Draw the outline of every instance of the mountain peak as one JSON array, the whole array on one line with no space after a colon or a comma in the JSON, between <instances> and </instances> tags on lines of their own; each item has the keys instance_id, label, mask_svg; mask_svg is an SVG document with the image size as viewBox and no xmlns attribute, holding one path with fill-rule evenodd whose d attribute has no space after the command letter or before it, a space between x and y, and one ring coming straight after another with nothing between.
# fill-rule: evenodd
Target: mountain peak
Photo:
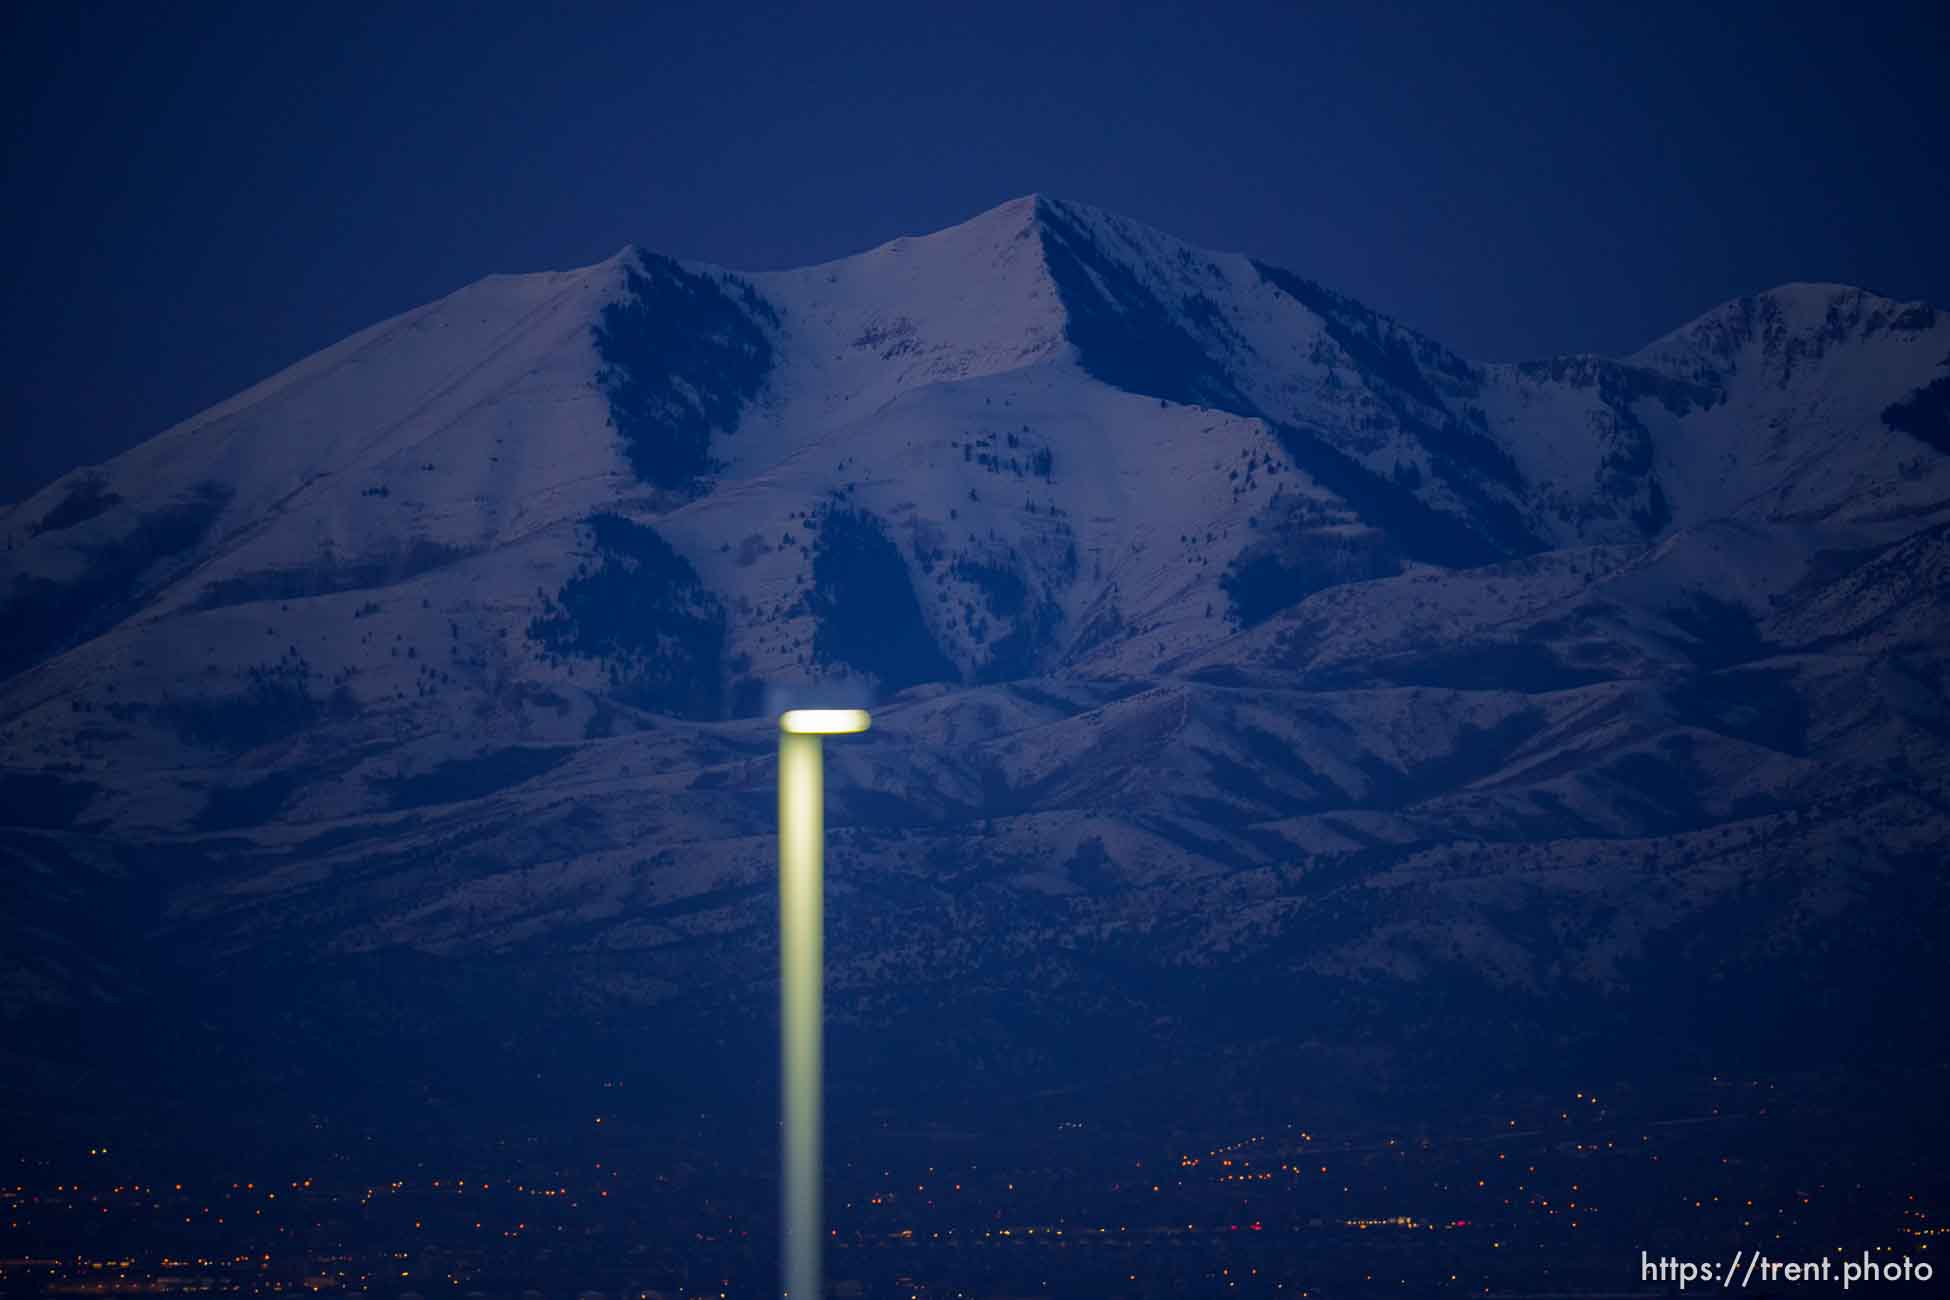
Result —
<instances>
[{"instance_id":1,"label":"mountain peak","mask_svg":"<svg viewBox=\"0 0 1950 1300\"><path fill-rule=\"evenodd\" d=\"M1915 338L1935 330L1940 318L1934 306L1919 301L1901 302L1855 286L1830 282L1789 282L1764 291L1725 301L1630 356L1632 362L1698 382L1716 383L1741 366L1766 365L1784 381L1801 358L1821 356L1834 347L1886 335Z\"/></svg>"},{"instance_id":2,"label":"mountain peak","mask_svg":"<svg viewBox=\"0 0 1950 1300\"><path fill-rule=\"evenodd\" d=\"M1031 191L948 227L811 267L740 274L630 245L581 271L491 278L355 335L92 472L70 476L4 517L16 532L0 580L82 582L106 546L128 544L115 609L166 612L245 604L251 592L345 590L437 560L558 535L612 509L654 520L682 546L734 557L704 578L740 590L761 570L787 609L804 582L802 538L786 551L740 516L804 519L839 495L899 525L906 558L925 569L947 535L972 545L966 565L1027 573L1008 548L1075 515L1206 541L1143 580L1176 583L1187 638L1219 636L1227 608L1262 617L1322 587L1420 564L1467 568L1574 542L1635 544L1729 511L1779 485L1775 441L1853 474L1805 474L1803 509L1825 508L1886 478L1913 447L1883 437L1880 411L1934 379L1945 348L1936 312L1837 284L1791 284L1723 304L1623 363L1572 357L1525 367L1479 367L1346 296L1237 253L1209 252L1097 206ZM1718 465L1709 491L1686 449L1730 434L1705 416L1729 392L1781 408L1734 472ZM151 532L190 510L206 523L176 567L137 565ZM963 614L948 650L962 664L985 664L1007 619ZM806 647L774 638L752 659L775 673L808 665ZM1047 620L1093 618L1081 594L1011 613ZM1042 571L1079 564L1066 536ZM1134 543L1105 522L1107 556ZM1035 625L1023 645L1043 653L1051 627ZM23 662L70 642L57 628ZM1179 495L1168 523L1153 494Z\"/></svg>"},{"instance_id":3,"label":"mountain peak","mask_svg":"<svg viewBox=\"0 0 1950 1300\"><path fill-rule=\"evenodd\" d=\"M1029 193L951 227L814 267L738 274L632 247L582 271L489 279L367 330L0 518L0 823L29 903L0 919L0 1012L41 985L81 1000L100 982L72 959L109 943L98 918L138 915L92 877L165 892L156 943L251 973L259 957L300 951L338 961L405 948L452 954L539 1006L573 973L575 998L697 999L749 988L772 955L761 906L774 875L771 708L795 688L876 702L875 732L832 753L835 882L849 890L837 977L866 1010L929 988L996 990L1025 1006L1064 988L1159 1023L1215 996L1143 1005L1129 991L1204 965L1293 976L1367 1000L1382 980L1477 980L1453 1006L1503 1006L1518 988L1613 990L1672 954L1700 953L1723 906L1764 907L1756 961L1824 947L1830 918L1803 901L1862 897L1866 927L1915 912L1915 866L1944 825L1932 776L1950 767L1940 709L1950 457L1883 414L1939 375L1950 321L1840 285L1792 285L1727 304L1647 350L1658 367L1576 357L1532 366L1478 367L1347 297L1239 254L1209 253L1089 205ZM669 1025L751 1021L732 992ZM1779 994L1772 979L1728 988L1730 1008ZM1565 929L1536 926L1532 898L1565 909ZM444 992L415 1012L454 1024ZM997 1059L1058 1059L1034 1042Z\"/></svg>"}]
</instances>

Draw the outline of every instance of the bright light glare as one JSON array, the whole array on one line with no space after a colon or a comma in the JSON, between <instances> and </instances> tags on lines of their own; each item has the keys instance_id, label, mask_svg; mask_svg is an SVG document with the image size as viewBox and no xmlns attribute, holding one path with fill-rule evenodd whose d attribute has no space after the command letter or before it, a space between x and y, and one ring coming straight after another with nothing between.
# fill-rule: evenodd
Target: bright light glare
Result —
<instances>
[{"instance_id":1,"label":"bright light glare","mask_svg":"<svg viewBox=\"0 0 1950 1300\"><path fill-rule=\"evenodd\" d=\"M780 727L785 732L799 734L840 734L864 732L869 729L870 719L868 711L857 709L798 709L784 712L780 719Z\"/></svg>"},{"instance_id":2,"label":"bright light glare","mask_svg":"<svg viewBox=\"0 0 1950 1300\"><path fill-rule=\"evenodd\" d=\"M822 1156L823 914L823 742L818 736L788 733L781 736L779 755L779 850L780 858L782 1109L782 1256L788 1296L820 1297Z\"/></svg>"}]
</instances>

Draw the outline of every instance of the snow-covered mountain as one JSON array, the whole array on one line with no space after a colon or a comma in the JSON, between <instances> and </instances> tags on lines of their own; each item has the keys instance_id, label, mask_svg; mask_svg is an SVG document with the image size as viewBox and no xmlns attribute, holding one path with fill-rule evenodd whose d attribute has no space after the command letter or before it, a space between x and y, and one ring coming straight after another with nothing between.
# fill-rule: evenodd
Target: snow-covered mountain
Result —
<instances>
[{"instance_id":1,"label":"snow-covered mountain","mask_svg":"<svg viewBox=\"0 0 1950 1300\"><path fill-rule=\"evenodd\" d=\"M738 274L633 249L578 272L493 277L352 337L132 450L0 512L0 745L9 908L0 990L10 1016L167 997L159 971L267 970L300 954L331 969L413 952L571 991L568 1007L765 1012L772 974L772 711L788 699L872 699L875 731L830 748L833 1015L908 1042L943 1012L1009 999L1016 1010L932 1062L943 1070L1066 1069L1063 1043L1125 1040L1129 1052L1186 1058L1253 1045L1347 1063L1510 1027L1708 1022L1783 996L1858 1007L1880 987L1858 958L1872 945L1893 979L1929 960L1944 911L1950 318L1840 285L1792 285L1725 305L1633 355L1482 365L1293 272L1197 248L1087 206L1029 196L944 231L805 270Z\"/></svg>"}]
</instances>

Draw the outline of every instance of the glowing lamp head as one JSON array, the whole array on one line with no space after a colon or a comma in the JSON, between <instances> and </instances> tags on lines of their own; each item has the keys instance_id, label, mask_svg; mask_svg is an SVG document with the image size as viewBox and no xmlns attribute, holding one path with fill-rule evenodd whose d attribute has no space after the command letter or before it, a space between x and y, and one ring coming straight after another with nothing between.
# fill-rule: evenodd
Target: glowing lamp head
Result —
<instances>
[{"instance_id":1,"label":"glowing lamp head","mask_svg":"<svg viewBox=\"0 0 1950 1300\"><path fill-rule=\"evenodd\" d=\"M865 709L795 709L784 712L780 718L780 729L787 733L821 735L859 733L870 729L870 716Z\"/></svg>"}]
</instances>

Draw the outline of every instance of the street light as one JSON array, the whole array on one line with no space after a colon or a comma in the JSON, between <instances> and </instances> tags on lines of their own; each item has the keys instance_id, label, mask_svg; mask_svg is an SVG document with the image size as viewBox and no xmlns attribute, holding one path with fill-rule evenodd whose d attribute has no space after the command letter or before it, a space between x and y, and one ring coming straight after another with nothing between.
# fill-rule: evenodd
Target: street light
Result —
<instances>
[{"instance_id":1,"label":"street light","mask_svg":"<svg viewBox=\"0 0 1950 1300\"><path fill-rule=\"evenodd\" d=\"M871 723L867 711L855 709L795 709L780 716L779 813L781 968L782 1267L784 1296L816 1300L820 1297L823 971L823 735L865 732Z\"/></svg>"}]
</instances>

